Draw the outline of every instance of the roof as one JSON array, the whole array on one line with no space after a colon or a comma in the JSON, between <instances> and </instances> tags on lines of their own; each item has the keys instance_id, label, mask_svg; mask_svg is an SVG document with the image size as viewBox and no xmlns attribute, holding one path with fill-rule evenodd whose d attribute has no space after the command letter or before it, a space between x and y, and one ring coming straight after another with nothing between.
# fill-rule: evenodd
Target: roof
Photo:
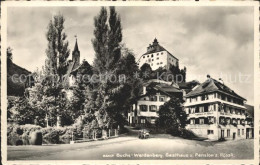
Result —
<instances>
[{"instance_id":1,"label":"roof","mask_svg":"<svg viewBox=\"0 0 260 165\"><path fill-rule=\"evenodd\" d=\"M155 38L152 45L151 43L148 48L146 53L145 53L140 57L138 61L140 60L142 56L149 54L163 51L167 51L172 57L178 60L179 59L174 56L163 47L159 44L158 40Z\"/></svg>"},{"instance_id":2,"label":"roof","mask_svg":"<svg viewBox=\"0 0 260 165\"><path fill-rule=\"evenodd\" d=\"M163 92L168 93L176 93L183 92L181 90L177 88L167 84L158 84L154 86L154 89L156 89Z\"/></svg>"},{"instance_id":3,"label":"roof","mask_svg":"<svg viewBox=\"0 0 260 165\"><path fill-rule=\"evenodd\" d=\"M143 83L143 87L144 85L147 89L147 93L143 95L139 96L141 97L154 94L155 93L159 91L160 92L164 93L165 95L172 96L175 94L180 93L182 93L182 89L181 91L175 84L171 84L168 82L163 81L161 80L157 81L152 79L153 80L146 81L148 82Z\"/></svg>"},{"instance_id":4,"label":"roof","mask_svg":"<svg viewBox=\"0 0 260 165\"><path fill-rule=\"evenodd\" d=\"M67 73L69 75L79 68L80 67L76 65L76 62L71 60L70 62L69 60L69 63Z\"/></svg>"},{"instance_id":5,"label":"roof","mask_svg":"<svg viewBox=\"0 0 260 165\"><path fill-rule=\"evenodd\" d=\"M195 80L191 80L193 81L186 82L178 83L178 85L180 88L181 89L191 89L195 86L200 84L199 81Z\"/></svg>"},{"instance_id":6,"label":"roof","mask_svg":"<svg viewBox=\"0 0 260 165\"><path fill-rule=\"evenodd\" d=\"M252 117L253 119L254 115L254 106L246 104L243 105L246 107L246 113L250 116L248 117Z\"/></svg>"},{"instance_id":7,"label":"roof","mask_svg":"<svg viewBox=\"0 0 260 165\"><path fill-rule=\"evenodd\" d=\"M145 54L144 52L144 55L154 53L163 51L167 51L165 48L158 44L159 45L155 45L153 49L149 49Z\"/></svg>"},{"instance_id":8,"label":"roof","mask_svg":"<svg viewBox=\"0 0 260 165\"><path fill-rule=\"evenodd\" d=\"M208 80L207 80L201 84L196 88L190 92L184 97L187 97L194 96L203 94L217 91L227 93L225 94L233 95L231 96L236 97L243 100L247 100L237 94L231 89L225 85L218 81L212 78L208 78Z\"/></svg>"}]
</instances>

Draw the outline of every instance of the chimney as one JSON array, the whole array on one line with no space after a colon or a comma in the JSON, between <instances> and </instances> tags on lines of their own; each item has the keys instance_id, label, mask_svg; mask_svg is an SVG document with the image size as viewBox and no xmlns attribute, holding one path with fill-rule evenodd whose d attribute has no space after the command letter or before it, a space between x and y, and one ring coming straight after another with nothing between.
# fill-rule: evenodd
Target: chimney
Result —
<instances>
[{"instance_id":1,"label":"chimney","mask_svg":"<svg viewBox=\"0 0 260 165\"><path fill-rule=\"evenodd\" d=\"M143 86L143 94L145 95L147 91L146 90L146 86Z\"/></svg>"},{"instance_id":2,"label":"chimney","mask_svg":"<svg viewBox=\"0 0 260 165\"><path fill-rule=\"evenodd\" d=\"M220 82L224 85L224 82L222 78L219 78Z\"/></svg>"},{"instance_id":3,"label":"chimney","mask_svg":"<svg viewBox=\"0 0 260 165\"><path fill-rule=\"evenodd\" d=\"M211 78L209 74L207 74L207 81L210 81Z\"/></svg>"}]
</instances>

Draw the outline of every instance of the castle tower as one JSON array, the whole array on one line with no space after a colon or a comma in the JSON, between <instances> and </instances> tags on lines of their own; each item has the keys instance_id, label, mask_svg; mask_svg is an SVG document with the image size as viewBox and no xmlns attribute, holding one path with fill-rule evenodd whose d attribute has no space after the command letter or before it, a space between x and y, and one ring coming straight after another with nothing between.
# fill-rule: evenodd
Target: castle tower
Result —
<instances>
[{"instance_id":1,"label":"castle tower","mask_svg":"<svg viewBox=\"0 0 260 165\"><path fill-rule=\"evenodd\" d=\"M77 39L76 37L76 41L74 49L72 53L72 61L75 62L75 65L73 66L78 67L80 64L80 52L78 48Z\"/></svg>"}]
</instances>

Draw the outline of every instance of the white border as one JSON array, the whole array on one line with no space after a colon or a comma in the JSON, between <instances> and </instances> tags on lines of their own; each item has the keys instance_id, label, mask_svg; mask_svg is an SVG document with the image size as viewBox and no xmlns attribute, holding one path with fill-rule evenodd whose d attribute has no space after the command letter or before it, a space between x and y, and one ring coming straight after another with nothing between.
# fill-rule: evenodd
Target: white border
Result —
<instances>
[{"instance_id":1,"label":"white border","mask_svg":"<svg viewBox=\"0 0 260 165\"><path fill-rule=\"evenodd\" d=\"M180 1L168 2L170 1L159 2L151 1L147 2L135 1L137 2L130 1L126 1L106 2L102 1L89 2L91 1L83 2L66 2L62 1L53 2L55 1L29 2L9 2L1 2L1 12L2 17L1 22L2 27L1 31L2 41L1 53L2 55L1 59L2 63L1 70L2 70L1 85L1 107L2 111L1 120L1 139L2 163L5 164L178 164L182 163L183 164L254 164L258 165L259 163L259 112L258 114L259 100L257 91L258 85L257 87L259 72L259 8L258 2L254 1L215 1L211 2L193 1ZM255 88L254 97L254 101L255 113L254 117L255 122L254 131L255 135L254 148L254 160L91 160L79 161L75 160L71 161L62 160L48 161L7 161L7 138L6 134L7 116L7 106L6 102L7 98L7 85L6 76L7 72L6 67L6 51L5 51L7 47L6 43L7 39L7 7L12 7L39 7L62 6L250 6L254 7L254 62L254 90Z\"/></svg>"}]
</instances>

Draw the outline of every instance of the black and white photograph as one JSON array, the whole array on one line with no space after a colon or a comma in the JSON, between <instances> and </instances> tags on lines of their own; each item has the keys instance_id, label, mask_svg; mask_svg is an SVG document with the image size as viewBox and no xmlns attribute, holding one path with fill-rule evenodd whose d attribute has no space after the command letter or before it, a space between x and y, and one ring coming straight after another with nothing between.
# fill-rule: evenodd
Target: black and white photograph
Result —
<instances>
[{"instance_id":1,"label":"black and white photograph","mask_svg":"<svg viewBox=\"0 0 260 165\"><path fill-rule=\"evenodd\" d=\"M121 2L79 3L78 5L58 2L53 5L25 5L7 2L2 4L2 45L2 94L1 113L4 117L2 132L6 138L2 138L2 143L6 143L6 161L12 161L99 160L217 160L253 161L259 155L258 142L255 128L260 123L255 121L255 116L260 115L255 110L256 101L255 72L260 65L254 61L259 55L258 34L259 28L258 3L231 3L191 5L175 5L175 3L151 2L141 3Z\"/></svg>"}]
</instances>

